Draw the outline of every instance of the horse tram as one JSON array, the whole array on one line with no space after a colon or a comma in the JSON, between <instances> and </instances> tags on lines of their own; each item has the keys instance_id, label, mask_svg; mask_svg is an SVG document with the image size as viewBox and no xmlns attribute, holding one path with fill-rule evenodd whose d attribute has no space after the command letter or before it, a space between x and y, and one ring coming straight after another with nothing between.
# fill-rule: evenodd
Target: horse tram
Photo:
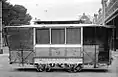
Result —
<instances>
[{"instance_id":1,"label":"horse tram","mask_svg":"<svg viewBox=\"0 0 118 77\"><path fill-rule=\"evenodd\" d=\"M97 68L109 66L111 64L112 60L111 52L113 48L113 31L114 27L109 25L88 24L83 24L79 21L34 21L36 22L32 25L11 26L7 26L4 28L6 35L5 35L8 47L9 47L9 63L12 64L18 63L23 65L26 64L34 65L35 68L36 66L37 71L49 71L54 68L57 67L68 70L70 72L75 72L80 71L87 66L90 65L94 68Z\"/></svg>"}]
</instances>

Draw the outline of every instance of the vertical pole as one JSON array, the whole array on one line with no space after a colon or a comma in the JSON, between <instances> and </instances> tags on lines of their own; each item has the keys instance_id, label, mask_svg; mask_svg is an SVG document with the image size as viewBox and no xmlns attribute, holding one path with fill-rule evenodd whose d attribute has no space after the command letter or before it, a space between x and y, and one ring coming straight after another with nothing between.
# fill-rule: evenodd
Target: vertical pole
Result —
<instances>
[{"instance_id":1,"label":"vertical pole","mask_svg":"<svg viewBox=\"0 0 118 77\"><path fill-rule=\"evenodd\" d=\"M113 28L113 51L115 51L115 28Z\"/></svg>"},{"instance_id":2,"label":"vertical pole","mask_svg":"<svg viewBox=\"0 0 118 77\"><path fill-rule=\"evenodd\" d=\"M116 37L115 34L116 36L115 32L115 28L113 28L112 31L112 50L115 51L115 39ZM115 17L113 20L113 25L115 25L116 27L115 21Z\"/></svg>"},{"instance_id":3,"label":"vertical pole","mask_svg":"<svg viewBox=\"0 0 118 77\"><path fill-rule=\"evenodd\" d=\"M96 63L97 65L96 60L96 26L95 29L94 37L95 47L95 59L94 64L94 68L96 68Z\"/></svg>"},{"instance_id":4,"label":"vertical pole","mask_svg":"<svg viewBox=\"0 0 118 77\"><path fill-rule=\"evenodd\" d=\"M81 27L81 46L83 46L83 40L84 42L83 38L84 34L83 36L83 27Z\"/></svg>"},{"instance_id":5,"label":"vertical pole","mask_svg":"<svg viewBox=\"0 0 118 77\"><path fill-rule=\"evenodd\" d=\"M35 57L36 55L35 47L36 43L36 28L33 28L33 50L35 53Z\"/></svg>"},{"instance_id":6,"label":"vertical pole","mask_svg":"<svg viewBox=\"0 0 118 77\"><path fill-rule=\"evenodd\" d=\"M83 67L84 65L84 44L83 46L84 39L83 41L84 37L84 27L81 27L81 54L80 54L82 58L83 56L82 60L83 58Z\"/></svg>"},{"instance_id":7,"label":"vertical pole","mask_svg":"<svg viewBox=\"0 0 118 77\"><path fill-rule=\"evenodd\" d=\"M67 55L67 49L66 44L67 32L67 28L65 26L65 58Z\"/></svg>"},{"instance_id":8,"label":"vertical pole","mask_svg":"<svg viewBox=\"0 0 118 77\"><path fill-rule=\"evenodd\" d=\"M49 55L52 56L52 52L50 51L53 49L51 49L52 37L52 28L49 28L50 40L50 46L49 51Z\"/></svg>"},{"instance_id":9,"label":"vertical pole","mask_svg":"<svg viewBox=\"0 0 118 77\"><path fill-rule=\"evenodd\" d=\"M49 28L50 38L50 46L51 44L52 39L51 36L52 38L51 33L51 28Z\"/></svg>"},{"instance_id":10,"label":"vertical pole","mask_svg":"<svg viewBox=\"0 0 118 77\"><path fill-rule=\"evenodd\" d=\"M34 27L33 30L33 45L35 50L36 40L36 33L34 32L36 32Z\"/></svg>"},{"instance_id":11,"label":"vertical pole","mask_svg":"<svg viewBox=\"0 0 118 77\"><path fill-rule=\"evenodd\" d=\"M65 28L65 45L66 43L66 26Z\"/></svg>"},{"instance_id":12,"label":"vertical pole","mask_svg":"<svg viewBox=\"0 0 118 77\"><path fill-rule=\"evenodd\" d=\"M2 1L0 0L0 53L3 53L3 48L2 45L3 47L2 43L3 44L2 40L3 42L2 37Z\"/></svg>"}]
</instances>

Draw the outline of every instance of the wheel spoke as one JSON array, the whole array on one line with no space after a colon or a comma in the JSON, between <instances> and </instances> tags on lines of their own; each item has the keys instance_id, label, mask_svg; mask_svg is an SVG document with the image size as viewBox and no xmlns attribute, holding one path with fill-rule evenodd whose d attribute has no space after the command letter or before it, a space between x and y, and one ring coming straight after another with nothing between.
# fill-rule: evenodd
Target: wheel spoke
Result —
<instances>
[{"instance_id":1,"label":"wheel spoke","mask_svg":"<svg viewBox=\"0 0 118 77\"><path fill-rule=\"evenodd\" d=\"M37 71L41 72L44 71L44 66L42 65L37 65Z\"/></svg>"}]
</instances>

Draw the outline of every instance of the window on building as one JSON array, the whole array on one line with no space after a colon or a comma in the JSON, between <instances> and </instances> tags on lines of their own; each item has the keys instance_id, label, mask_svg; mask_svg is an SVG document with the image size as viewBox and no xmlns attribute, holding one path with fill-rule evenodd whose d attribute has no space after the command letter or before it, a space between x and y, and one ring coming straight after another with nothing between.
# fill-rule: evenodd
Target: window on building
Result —
<instances>
[{"instance_id":1,"label":"window on building","mask_svg":"<svg viewBox=\"0 0 118 77\"><path fill-rule=\"evenodd\" d=\"M36 43L39 44L49 44L50 42L50 35L49 28L44 28L46 29L36 29Z\"/></svg>"},{"instance_id":2,"label":"window on building","mask_svg":"<svg viewBox=\"0 0 118 77\"><path fill-rule=\"evenodd\" d=\"M65 29L52 29L51 31L52 35L51 33L52 37L51 36L52 40L52 42L51 40L52 44L64 44L65 42Z\"/></svg>"},{"instance_id":3,"label":"window on building","mask_svg":"<svg viewBox=\"0 0 118 77\"><path fill-rule=\"evenodd\" d=\"M66 43L69 44L81 44L81 28L67 28L66 33Z\"/></svg>"}]
</instances>

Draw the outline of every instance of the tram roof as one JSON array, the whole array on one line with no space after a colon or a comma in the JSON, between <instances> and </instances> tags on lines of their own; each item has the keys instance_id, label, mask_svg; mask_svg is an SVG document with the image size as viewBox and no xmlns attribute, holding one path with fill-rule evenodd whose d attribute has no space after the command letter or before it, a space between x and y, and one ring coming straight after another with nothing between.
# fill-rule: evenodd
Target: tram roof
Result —
<instances>
[{"instance_id":1,"label":"tram roof","mask_svg":"<svg viewBox=\"0 0 118 77\"><path fill-rule=\"evenodd\" d=\"M9 27L25 27L23 28L27 27L25 28L29 27L31 28L40 27L38 28L45 27L49 28L54 27L101 27L112 28L116 28L112 25L106 25L92 24L37 24L35 25L28 25L14 26L5 26L6 28Z\"/></svg>"}]
</instances>

